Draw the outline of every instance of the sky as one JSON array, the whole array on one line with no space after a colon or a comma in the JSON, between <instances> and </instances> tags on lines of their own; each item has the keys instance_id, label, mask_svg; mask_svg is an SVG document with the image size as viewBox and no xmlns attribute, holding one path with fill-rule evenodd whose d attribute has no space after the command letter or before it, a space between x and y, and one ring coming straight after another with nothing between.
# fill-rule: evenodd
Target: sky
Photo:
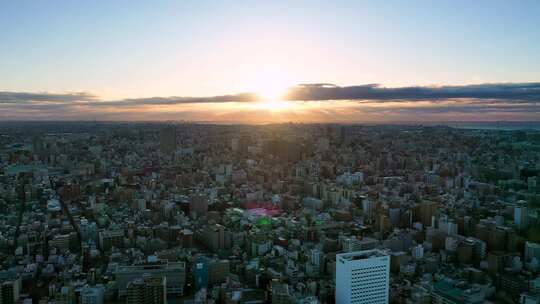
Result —
<instances>
[{"instance_id":1,"label":"sky","mask_svg":"<svg viewBox=\"0 0 540 304\"><path fill-rule=\"evenodd\" d=\"M186 1L16 1L0 0L0 120L181 120L260 123L289 121L314 122L509 120L540 120L540 1Z\"/></svg>"}]
</instances>

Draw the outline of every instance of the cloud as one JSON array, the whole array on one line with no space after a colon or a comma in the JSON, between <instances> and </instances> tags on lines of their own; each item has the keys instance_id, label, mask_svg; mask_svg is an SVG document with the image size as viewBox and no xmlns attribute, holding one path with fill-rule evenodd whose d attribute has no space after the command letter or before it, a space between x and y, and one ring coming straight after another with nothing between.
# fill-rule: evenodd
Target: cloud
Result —
<instances>
[{"instance_id":1,"label":"cloud","mask_svg":"<svg viewBox=\"0 0 540 304\"><path fill-rule=\"evenodd\" d=\"M472 104L455 105L457 104L430 106L423 105L421 106L413 106L403 107L397 106L389 108L376 107L368 109L362 110L367 113L408 113L421 115L422 114L456 113L467 113L471 114L492 113L525 113L539 115L540 113L540 107L534 104L484 104L470 103Z\"/></svg>"},{"instance_id":2,"label":"cloud","mask_svg":"<svg viewBox=\"0 0 540 304\"><path fill-rule=\"evenodd\" d=\"M65 103L83 101L90 101L97 100L97 96L84 92L79 92L59 94L49 93L10 92L6 91L0 91L0 104L4 104L41 103Z\"/></svg>"},{"instance_id":3,"label":"cloud","mask_svg":"<svg viewBox=\"0 0 540 304\"><path fill-rule=\"evenodd\" d=\"M387 101L421 101L426 100L435 101L453 99L479 99L502 100L514 102L536 102L540 100L540 83L503 83L501 84L488 84L453 86L416 86L391 88L383 87L377 84L371 84L342 87L330 84L304 84L290 89L287 95L287 100L306 101L347 100L363 100L384 102Z\"/></svg>"},{"instance_id":4,"label":"cloud","mask_svg":"<svg viewBox=\"0 0 540 304\"><path fill-rule=\"evenodd\" d=\"M204 97L158 97L142 98L126 99L110 101L97 101L86 103L87 106L126 106L128 107L150 105L165 105L188 104L211 103L243 102L253 102L258 100L256 94L250 93L240 93L240 94L216 96Z\"/></svg>"},{"instance_id":5,"label":"cloud","mask_svg":"<svg viewBox=\"0 0 540 304\"><path fill-rule=\"evenodd\" d=\"M328 83L315 83L311 84L301 84L288 90L286 99L292 101L316 101L339 100L364 101L376 102L401 101L409 102L414 101L430 101L434 102L455 99L496 100L517 103L537 103L540 99L540 83L509 83L454 86L421 86L399 87L394 88L381 86L377 84L368 84L343 87ZM258 100L256 93L244 93L227 95L203 97L179 97L175 96L167 97L136 98L116 100L101 100L95 95L84 92L66 93L62 94L17 92L0 91L0 104L62 103L75 103L89 107L124 106L128 107L150 105L165 105L211 103L246 102L254 102Z\"/></svg>"},{"instance_id":6,"label":"cloud","mask_svg":"<svg viewBox=\"0 0 540 304\"><path fill-rule=\"evenodd\" d=\"M259 101L258 95L252 93L248 93L203 97L157 97L110 100L101 99L96 95L84 92L70 92L61 94L51 93L15 92L0 91L0 120L27 119L50 119L67 120L87 119L142 120L178 119L205 121L261 122L266 121L339 122L400 120L409 119L427 120L444 119L457 120L461 117L485 119L490 117L495 120L501 118L515 120L539 120L540 83L518 83L486 84L455 86L416 86L391 88L373 84L368 84L343 87L328 83L300 84L289 89L285 99L297 104L292 109L276 114L272 111L239 105ZM226 103L239 103L230 106Z\"/></svg>"}]
</instances>

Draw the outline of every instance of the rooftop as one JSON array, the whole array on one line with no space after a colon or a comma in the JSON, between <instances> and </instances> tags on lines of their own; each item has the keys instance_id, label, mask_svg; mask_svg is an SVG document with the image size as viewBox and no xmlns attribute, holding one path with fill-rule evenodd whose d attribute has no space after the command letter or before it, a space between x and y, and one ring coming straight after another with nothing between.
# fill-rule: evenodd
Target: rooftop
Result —
<instances>
[{"instance_id":1,"label":"rooftop","mask_svg":"<svg viewBox=\"0 0 540 304\"><path fill-rule=\"evenodd\" d=\"M378 257L388 256L388 254L381 250L375 249L373 250L369 250L353 252L340 254L336 255L336 260L349 261L367 259L371 258Z\"/></svg>"}]
</instances>

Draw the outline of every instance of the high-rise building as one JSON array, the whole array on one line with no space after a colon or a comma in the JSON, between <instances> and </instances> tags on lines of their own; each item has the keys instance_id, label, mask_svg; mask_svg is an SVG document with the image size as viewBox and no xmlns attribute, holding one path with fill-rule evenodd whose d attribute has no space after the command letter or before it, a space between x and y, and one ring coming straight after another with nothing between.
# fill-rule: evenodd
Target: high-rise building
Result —
<instances>
[{"instance_id":1,"label":"high-rise building","mask_svg":"<svg viewBox=\"0 0 540 304\"><path fill-rule=\"evenodd\" d=\"M227 276L230 272L230 264L229 260L212 260L202 256L198 256L194 265L193 273L195 284L196 291L207 288L210 286L222 283L226 281Z\"/></svg>"},{"instance_id":2,"label":"high-rise building","mask_svg":"<svg viewBox=\"0 0 540 304\"><path fill-rule=\"evenodd\" d=\"M82 218L80 222L79 229L81 237L83 241L87 241L91 240L95 242L97 242L98 239L97 226L95 222L89 222L86 218Z\"/></svg>"},{"instance_id":3,"label":"high-rise building","mask_svg":"<svg viewBox=\"0 0 540 304\"><path fill-rule=\"evenodd\" d=\"M271 285L271 303L274 304L288 304L292 302L291 299L291 293L288 285L284 283L281 283L277 281L273 281Z\"/></svg>"},{"instance_id":4,"label":"high-rise building","mask_svg":"<svg viewBox=\"0 0 540 304\"><path fill-rule=\"evenodd\" d=\"M514 222L516 226L520 229L524 229L528 227L529 223L529 215L528 208L524 206L518 206L514 208Z\"/></svg>"},{"instance_id":5,"label":"high-rise building","mask_svg":"<svg viewBox=\"0 0 540 304\"><path fill-rule=\"evenodd\" d=\"M435 216L438 206L438 204L434 202L424 202L424 203L420 205L420 210L419 218L424 227L427 227L432 226L432 220L433 216Z\"/></svg>"},{"instance_id":6,"label":"high-rise building","mask_svg":"<svg viewBox=\"0 0 540 304\"><path fill-rule=\"evenodd\" d=\"M411 248L411 254L414 259L422 259L424 255L424 248L422 244L419 244Z\"/></svg>"},{"instance_id":7,"label":"high-rise building","mask_svg":"<svg viewBox=\"0 0 540 304\"><path fill-rule=\"evenodd\" d=\"M213 224L205 227L197 233L198 240L208 248L215 252L221 250L226 249L231 242L226 242L225 233L225 226L218 224Z\"/></svg>"},{"instance_id":8,"label":"high-rise building","mask_svg":"<svg viewBox=\"0 0 540 304\"><path fill-rule=\"evenodd\" d=\"M176 128L173 126L169 127L167 127L160 130L160 151L165 154L171 154L175 152L176 150Z\"/></svg>"},{"instance_id":9,"label":"high-rise building","mask_svg":"<svg viewBox=\"0 0 540 304\"><path fill-rule=\"evenodd\" d=\"M362 210L365 217L371 221L373 219L375 210L375 202L367 198L366 198L362 200Z\"/></svg>"},{"instance_id":10,"label":"high-rise building","mask_svg":"<svg viewBox=\"0 0 540 304\"><path fill-rule=\"evenodd\" d=\"M389 302L390 256L383 251L377 249L340 254L336 255L336 284L335 295L336 303L340 303L347 304L351 303L358 304L366 303L375 304L385 304Z\"/></svg>"},{"instance_id":11,"label":"high-rise building","mask_svg":"<svg viewBox=\"0 0 540 304\"><path fill-rule=\"evenodd\" d=\"M221 259L223 260L214 260L209 262L208 266L209 280L209 284L212 285L219 284L225 282L230 272L230 261L225 259Z\"/></svg>"},{"instance_id":12,"label":"high-rise building","mask_svg":"<svg viewBox=\"0 0 540 304\"><path fill-rule=\"evenodd\" d=\"M4 303L8 304L15 303L15 298L13 286L12 282L3 282L0 286L0 299L2 304Z\"/></svg>"},{"instance_id":13,"label":"high-rise building","mask_svg":"<svg viewBox=\"0 0 540 304\"><path fill-rule=\"evenodd\" d=\"M102 286L93 286L95 287L85 286L81 291L81 304L103 304L104 302L104 296L105 288Z\"/></svg>"},{"instance_id":14,"label":"high-rise building","mask_svg":"<svg viewBox=\"0 0 540 304\"><path fill-rule=\"evenodd\" d=\"M100 231L98 236L99 238L99 244L101 248L101 249L106 251L111 249L113 247L122 247L124 240L124 231L121 229L116 229L114 230L106 230Z\"/></svg>"},{"instance_id":15,"label":"high-rise building","mask_svg":"<svg viewBox=\"0 0 540 304\"><path fill-rule=\"evenodd\" d=\"M525 261L529 261L535 258L540 261L540 244L531 242L526 242L525 247Z\"/></svg>"},{"instance_id":16,"label":"high-rise building","mask_svg":"<svg viewBox=\"0 0 540 304\"><path fill-rule=\"evenodd\" d=\"M189 203L190 213L197 217L205 216L207 214L208 210L209 201L207 195L203 193L195 193L191 195L189 199Z\"/></svg>"},{"instance_id":17,"label":"high-rise building","mask_svg":"<svg viewBox=\"0 0 540 304\"><path fill-rule=\"evenodd\" d=\"M390 208L388 217L389 215L390 222L392 225L392 227L399 227L400 222L401 210L398 208Z\"/></svg>"},{"instance_id":18,"label":"high-rise building","mask_svg":"<svg viewBox=\"0 0 540 304\"><path fill-rule=\"evenodd\" d=\"M126 300L127 303L144 303L145 299L145 284L142 278L138 278L128 283L126 290L127 295Z\"/></svg>"},{"instance_id":19,"label":"high-rise building","mask_svg":"<svg viewBox=\"0 0 540 304\"><path fill-rule=\"evenodd\" d=\"M196 290L199 290L203 288L207 288L208 286L208 278L209 274L208 269L208 262L206 258L202 257L198 257L194 265L193 276L194 276L195 286Z\"/></svg>"},{"instance_id":20,"label":"high-rise building","mask_svg":"<svg viewBox=\"0 0 540 304\"><path fill-rule=\"evenodd\" d=\"M127 304L167 304L166 293L166 277L158 277L146 276L143 278L137 278L130 282L127 286Z\"/></svg>"},{"instance_id":21,"label":"high-rise building","mask_svg":"<svg viewBox=\"0 0 540 304\"><path fill-rule=\"evenodd\" d=\"M15 272L9 271L0 271L0 304L9 303L15 303L19 298L20 291L22 288L21 278Z\"/></svg>"},{"instance_id":22,"label":"high-rise building","mask_svg":"<svg viewBox=\"0 0 540 304\"><path fill-rule=\"evenodd\" d=\"M15 303L19 298L20 285L20 281L5 281L0 284L0 303L4 304Z\"/></svg>"},{"instance_id":23,"label":"high-rise building","mask_svg":"<svg viewBox=\"0 0 540 304\"><path fill-rule=\"evenodd\" d=\"M77 299L76 298L75 292L73 287L69 286L62 286L59 290L54 292L54 298L58 300L58 302L68 304L75 304Z\"/></svg>"},{"instance_id":24,"label":"high-rise building","mask_svg":"<svg viewBox=\"0 0 540 304\"><path fill-rule=\"evenodd\" d=\"M321 266L322 263L324 258L324 252L318 249L311 249L309 259L312 264L316 266Z\"/></svg>"},{"instance_id":25,"label":"high-rise building","mask_svg":"<svg viewBox=\"0 0 540 304\"><path fill-rule=\"evenodd\" d=\"M70 249L71 245L71 242L72 238L70 234L58 234L60 235L55 235L52 240L49 241L49 246L52 247L58 248L61 252L64 252Z\"/></svg>"}]
</instances>

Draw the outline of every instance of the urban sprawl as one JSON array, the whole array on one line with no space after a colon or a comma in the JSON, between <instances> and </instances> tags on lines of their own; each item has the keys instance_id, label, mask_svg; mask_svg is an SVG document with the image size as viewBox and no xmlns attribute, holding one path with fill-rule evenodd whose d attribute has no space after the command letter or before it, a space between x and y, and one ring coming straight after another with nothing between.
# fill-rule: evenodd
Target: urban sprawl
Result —
<instances>
[{"instance_id":1,"label":"urban sprawl","mask_svg":"<svg viewBox=\"0 0 540 304\"><path fill-rule=\"evenodd\" d=\"M540 303L540 131L459 129L443 126L295 124L255 125L220 125L181 123L12 122L0 124L0 303L81 304L124 303L316 304L321 303L462 303Z\"/></svg>"}]
</instances>

